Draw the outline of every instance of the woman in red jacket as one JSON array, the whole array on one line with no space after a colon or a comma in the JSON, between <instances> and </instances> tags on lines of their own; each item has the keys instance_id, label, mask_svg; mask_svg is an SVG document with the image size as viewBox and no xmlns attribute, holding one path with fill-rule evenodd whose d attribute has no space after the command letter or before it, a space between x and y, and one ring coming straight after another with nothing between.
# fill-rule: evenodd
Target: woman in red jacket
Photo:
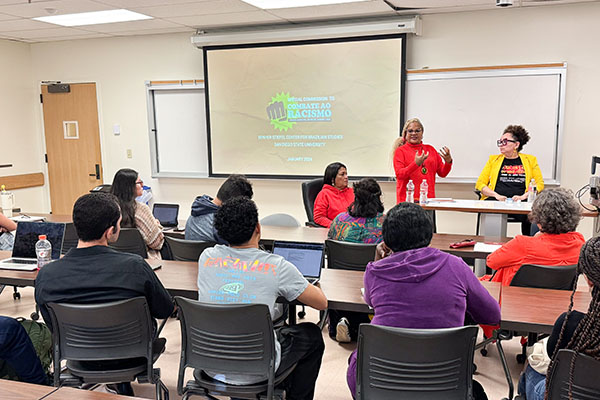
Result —
<instances>
[{"instance_id":1,"label":"woman in red jacket","mask_svg":"<svg viewBox=\"0 0 600 400\"><path fill-rule=\"evenodd\" d=\"M349 206L354 200L354 194L352 189L348 185L348 176L346 166L338 162L327 165L324 175L324 184L322 189L316 197L314 205L314 222L321 226L329 228L334 218L339 214L347 210Z\"/></svg>"},{"instance_id":2,"label":"woman in red jacket","mask_svg":"<svg viewBox=\"0 0 600 400\"><path fill-rule=\"evenodd\" d=\"M418 203L420 196L420 187L423 180L425 179L428 185L428 189L427 198L435 198L435 180L436 174L442 177L446 177L450 171L452 166L452 158L450 151L447 147L442 147L439 154L433 146L425 144L422 142L424 130L423 126L418 118L408 119L404 125L401 137L396 140L394 144L394 156L393 161L397 184L397 203L406 201L406 187L409 180L412 180L415 187L414 192L414 201Z\"/></svg>"}]
</instances>

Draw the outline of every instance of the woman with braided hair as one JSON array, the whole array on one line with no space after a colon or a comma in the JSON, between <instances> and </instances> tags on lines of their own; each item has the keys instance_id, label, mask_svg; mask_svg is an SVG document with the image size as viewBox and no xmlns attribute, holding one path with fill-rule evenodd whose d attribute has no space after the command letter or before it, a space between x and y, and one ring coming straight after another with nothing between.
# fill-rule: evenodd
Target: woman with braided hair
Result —
<instances>
[{"instance_id":1,"label":"woman with braided hair","mask_svg":"<svg viewBox=\"0 0 600 400\"><path fill-rule=\"evenodd\" d=\"M567 312L562 314L556 321L551 335L548 340L547 347L547 354L551 355L551 360L547 371L547 375L551 374L554 367L554 361L560 349L570 349L576 352L585 354L600 360L600 237L594 237L586 242L582 247L577 267L577 278L582 273L590 286L592 297L587 314L573 310L573 297L577 288L577 279L575 281L575 286L571 295L571 301ZM541 374L528 365L519 382L519 393L528 400L543 400L547 398L546 381L546 375ZM574 357L568 382L572 382L572 373L576 357ZM569 398L572 399L572 388L569 384Z\"/></svg>"}]
</instances>

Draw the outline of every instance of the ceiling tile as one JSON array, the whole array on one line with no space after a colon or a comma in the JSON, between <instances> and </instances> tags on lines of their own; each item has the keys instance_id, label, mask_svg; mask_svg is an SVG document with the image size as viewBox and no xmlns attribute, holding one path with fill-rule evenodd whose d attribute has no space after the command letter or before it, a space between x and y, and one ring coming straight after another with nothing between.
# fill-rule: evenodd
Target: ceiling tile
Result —
<instances>
[{"instance_id":1,"label":"ceiling tile","mask_svg":"<svg viewBox=\"0 0 600 400\"><path fill-rule=\"evenodd\" d=\"M85 0L53 0L55 1L34 2L29 4L25 1L21 1L21 3L16 5L8 5L0 6L0 13L12 15L25 18L29 18L52 15L57 15L73 13L77 13L113 9L114 7L99 3L95 1ZM53 12L48 12L48 9L55 11Z\"/></svg>"},{"instance_id":2,"label":"ceiling tile","mask_svg":"<svg viewBox=\"0 0 600 400\"><path fill-rule=\"evenodd\" d=\"M442 8L462 6L481 5L494 5L494 0L387 0L396 7L409 8Z\"/></svg>"},{"instance_id":3,"label":"ceiling tile","mask_svg":"<svg viewBox=\"0 0 600 400\"><path fill-rule=\"evenodd\" d=\"M56 27L56 25L28 19L14 19L16 20L3 21L0 25L0 32L16 31L27 30L42 29L46 29Z\"/></svg>"},{"instance_id":4,"label":"ceiling tile","mask_svg":"<svg viewBox=\"0 0 600 400\"><path fill-rule=\"evenodd\" d=\"M13 15L4 14L0 13L0 21L8 20L12 20L17 19L20 17L11 16Z\"/></svg>"},{"instance_id":5,"label":"ceiling tile","mask_svg":"<svg viewBox=\"0 0 600 400\"><path fill-rule=\"evenodd\" d=\"M248 11L250 12L236 13L228 13L199 16L180 17L170 18L167 20L197 28L224 26L239 25L246 25L266 23L285 22L285 20L270 14L264 11Z\"/></svg>"},{"instance_id":6,"label":"ceiling tile","mask_svg":"<svg viewBox=\"0 0 600 400\"><path fill-rule=\"evenodd\" d=\"M165 6L145 7L129 7L130 10L159 18L163 18L202 15L239 12L252 11L259 11L257 8L239 0L219 0L217 1L205 1L196 3Z\"/></svg>"},{"instance_id":7,"label":"ceiling tile","mask_svg":"<svg viewBox=\"0 0 600 400\"><path fill-rule=\"evenodd\" d=\"M157 19L148 19L150 20L145 20L125 22L101 24L81 26L79 27L81 30L93 32L111 33L140 30L172 28L180 27L180 25L165 20Z\"/></svg>"},{"instance_id":8,"label":"ceiling tile","mask_svg":"<svg viewBox=\"0 0 600 400\"><path fill-rule=\"evenodd\" d=\"M40 29L16 31L8 33L11 36L17 38L29 39L44 38L53 38L57 41L57 38L65 37L80 36L87 36L88 33L77 29L64 27L60 27L58 28Z\"/></svg>"},{"instance_id":9,"label":"ceiling tile","mask_svg":"<svg viewBox=\"0 0 600 400\"><path fill-rule=\"evenodd\" d=\"M191 35L195 33L194 29L187 26L179 26L181 27L169 28L165 28L145 30L137 30L117 32L112 34L114 36L125 36L142 35L161 34L178 33L182 33L186 32Z\"/></svg>"},{"instance_id":10,"label":"ceiling tile","mask_svg":"<svg viewBox=\"0 0 600 400\"><path fill-rule=\"evenodd\" d=\"M340 17L361 16L383 15L387 14L395 16L395 12L386 4L382 1L368 1L366 2L359 2L343 4L328 5L309 7L302 7L282 9L269 10L269 13L292 21L312 19L323 19Z\"/></svg>"},{"instance_id":11,"label":"ceiling tile","mask_svg":"<svg viewBox=\"0 0 600 400\"><path fill-rule=\"evenodd\" d=\"M108 34L96 33L86 33L88 34L68 36L70 35L61 36L60 38L52 37L41 37L29 39L26 40L37 42L54 42L66 40L94 39L101 38L107 38L112 36Z\"/></svg>"},{"instance_id":12,"label":"ceiling tile","mask_svg":"<svg viewBox=\"0 0 600 400\"><path fill-rule=\"evenodd\" d=\"M156 6L171 5L189 3L196 3L211 0L95 0L97 1L114 7L132 9L130 8L137 7Z\"/></svg>"}]
</instances>

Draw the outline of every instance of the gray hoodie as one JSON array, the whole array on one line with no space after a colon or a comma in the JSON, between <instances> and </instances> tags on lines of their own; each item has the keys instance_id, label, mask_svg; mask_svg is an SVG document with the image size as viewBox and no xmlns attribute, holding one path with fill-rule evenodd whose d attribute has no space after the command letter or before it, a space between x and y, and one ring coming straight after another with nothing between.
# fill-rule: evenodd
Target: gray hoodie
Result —
<instances>
[{"instance_id":1,"label":"gray hoodie","mask_svg":"<svg viewBox=\"0 0 600 400\"><path fill-rule=\"evenodd\" d=\"M192 240L214 242L224 244L225 242L218 235L214 227L214 216L219 207L211 201L214 199L207 195L206 195L196 197L191 208L191 215L186 222L185 233L185 240Z\"/></svg>"}]
</instances>

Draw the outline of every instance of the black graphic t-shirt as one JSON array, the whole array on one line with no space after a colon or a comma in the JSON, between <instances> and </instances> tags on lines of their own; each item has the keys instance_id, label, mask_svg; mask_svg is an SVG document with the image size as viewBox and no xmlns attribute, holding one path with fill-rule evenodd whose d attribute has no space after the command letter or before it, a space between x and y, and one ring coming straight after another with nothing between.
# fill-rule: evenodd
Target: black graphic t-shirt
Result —
<instances>
[{"instance_id":1,"label":"black graphic t-shirt","mask_svg":"<svg viewBox=\"0 0 600 400\"><path fill-rule=\"evenodd\" d=\"M509 159L505 158L499 172L495 190L499 194L508 197L519 196L525 193L526 187L525 171L520 156L515 159Z\"/></svg>"}]
</instances>

